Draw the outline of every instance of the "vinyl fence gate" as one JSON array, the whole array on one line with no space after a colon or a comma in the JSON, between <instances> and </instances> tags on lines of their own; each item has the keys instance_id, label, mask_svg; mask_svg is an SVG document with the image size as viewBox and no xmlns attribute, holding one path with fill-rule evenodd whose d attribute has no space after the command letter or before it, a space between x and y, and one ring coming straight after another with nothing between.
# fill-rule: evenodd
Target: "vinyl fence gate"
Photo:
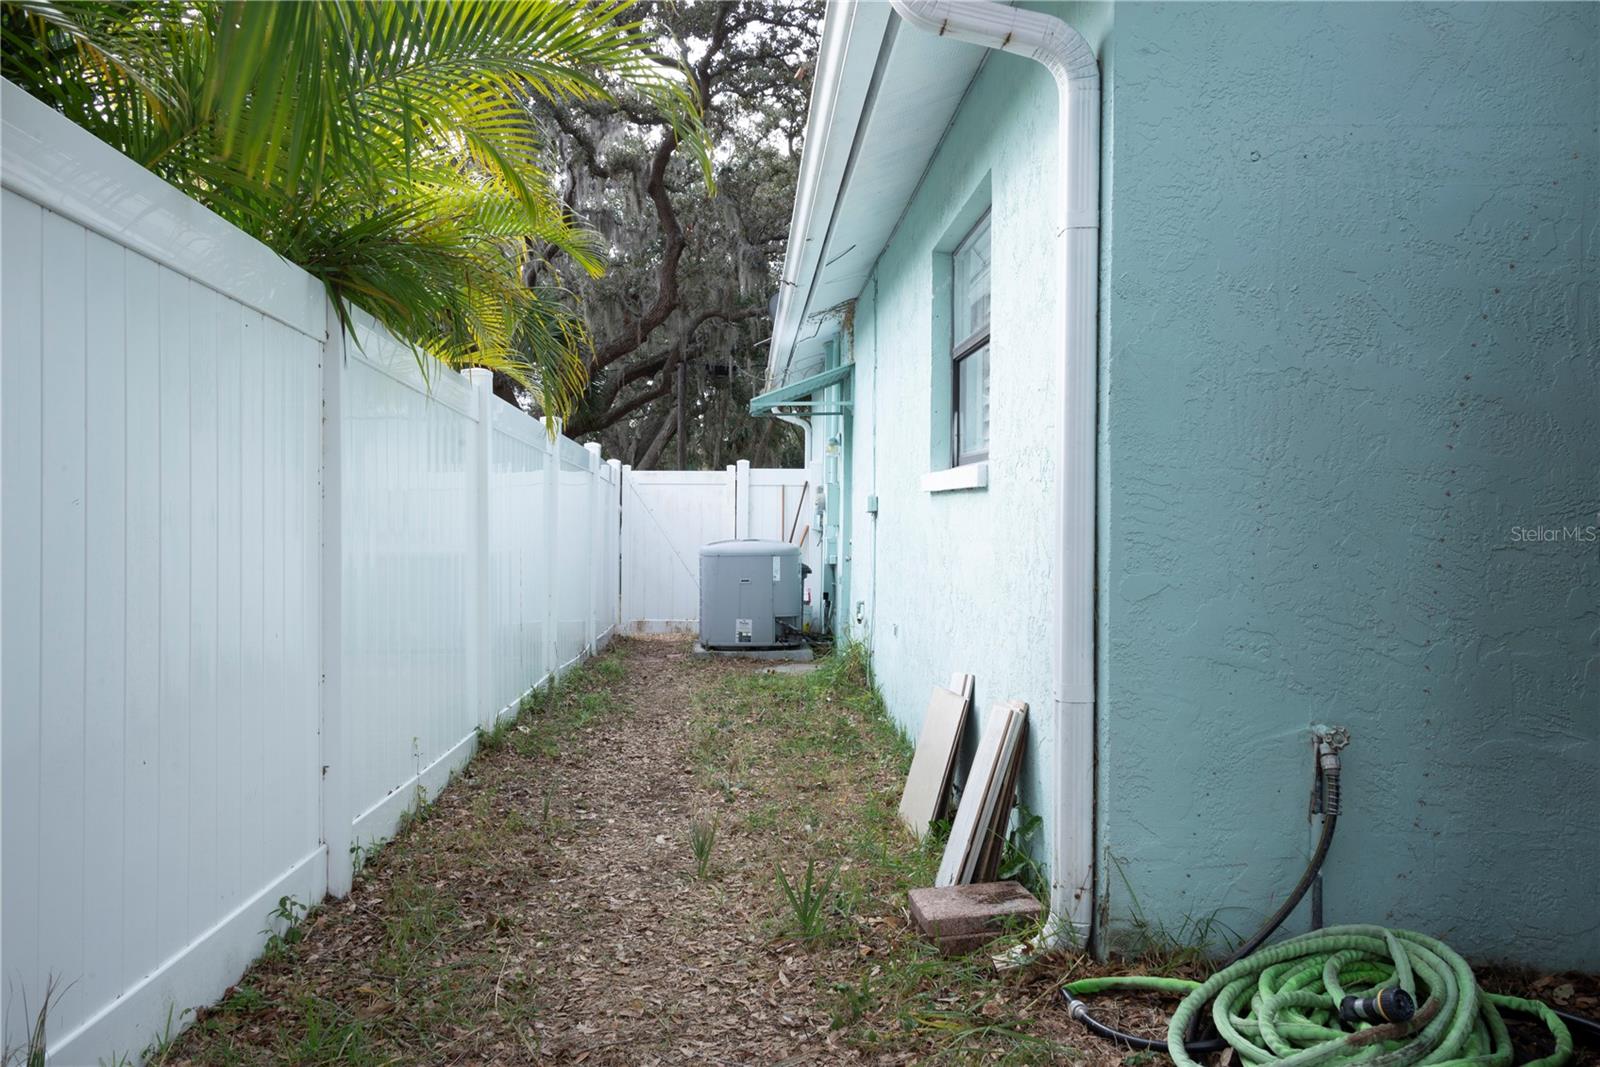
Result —
<instances>
[{"instance_id":1,"label":"vinyl fence gate","mask_svg":"<svg viewBox=\"0 0 1600 1067\"><path fill-rule=\"evenodd\" d=\"M805 469L758 469L742 461L721 471L638 471L622 468L620 631L636 633L692 632L698 628L699 594L699 548L710 541L747 537L788 542L800 546L802 561L812 569L804 584L807 620L818 601L820 574L819 532L816 528L814 481Z\"/></svg>"}]
</instances>

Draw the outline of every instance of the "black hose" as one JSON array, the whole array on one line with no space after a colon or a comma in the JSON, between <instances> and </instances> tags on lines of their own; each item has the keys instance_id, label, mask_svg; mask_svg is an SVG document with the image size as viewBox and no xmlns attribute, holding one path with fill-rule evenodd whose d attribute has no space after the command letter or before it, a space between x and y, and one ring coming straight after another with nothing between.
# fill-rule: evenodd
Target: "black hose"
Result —
<instances>
[{"instance_id":1,"label":"black hose","mask_svg":"<svg viewBox=\"0 0 1600 1067\"><path fill-rule=\"evenodd\" d=\"M1314 852L1299 882L1277 911L1265 921L1255 934L1238 946L1216 969L1221 970L1254 952L1287 920L1316 880L1330 847L1338 817L1336 813L1325 813L1322 818L1321 832Z\"/></svg>"},{"instance_id":2,"label":"black hose","mask_svg":"<svg viewBox=\"0 0 1600 1067\"><path fill-rule=\"evenodd\" d=\"M1567 1025L1577 1043L1600 1049L1600 1020L1551 1008L1552 1012Z\"/></svg>"},{"instance_id":3,"label":"black hose","mask_svg":"<svg viewBox=\"0 0 1600 1067\"><path fill-rule=\"evenodd\" d=\"M1336 775L1330 775L1323 785L1334 800L1334 804L1325 804L1321 830L1316 848L1298 883L1280 906L1251 937L1242 942L1215 970L1221 970L1253 953L1287 920L1316 880L1329 850L1337 823L1337 806L1338 788ZM1185 1035L1185 1045L1203 1039L1205 1026L1204 1012L1197 1012Z\"/></svg>"},{"instance_id":4,"label":"black hose","mask_svg":"<svg viewBox=\"0 0 1600 1067\"><path fill-rule=\"evenodd\" d=\"M1067 1004L1070 1015L1079 1021L1094 1034L1128 1048L1165 1053L1169 1052L1168 1043L1162 1039L1144 1037L1127 1033L1103 1023L1093 1017L1084 1001L1073 995L1067 988L1063 987L1061 992ZM1220 1051L1229 1046L1221 1036L1202 1040L1185 1040L1185 1048L1192 1057Z\"/></svg>"}]
</instances>

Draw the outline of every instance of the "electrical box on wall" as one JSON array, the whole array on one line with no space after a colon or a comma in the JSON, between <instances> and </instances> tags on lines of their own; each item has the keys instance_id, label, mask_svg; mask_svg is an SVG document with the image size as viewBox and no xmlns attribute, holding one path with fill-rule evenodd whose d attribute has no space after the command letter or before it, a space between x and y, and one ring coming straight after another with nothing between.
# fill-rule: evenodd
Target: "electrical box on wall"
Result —
<instances>
[{"instance_id":1,"label":"electrical box on wall","mask_svg":"<svg viewBox=\"0 0 1600 1067\"><path fill-rule=\"evenodd\" d=\"M877 516L879 507L877 495L868 495L866 498L866 513Z\"/></svg>"}]
</instances>

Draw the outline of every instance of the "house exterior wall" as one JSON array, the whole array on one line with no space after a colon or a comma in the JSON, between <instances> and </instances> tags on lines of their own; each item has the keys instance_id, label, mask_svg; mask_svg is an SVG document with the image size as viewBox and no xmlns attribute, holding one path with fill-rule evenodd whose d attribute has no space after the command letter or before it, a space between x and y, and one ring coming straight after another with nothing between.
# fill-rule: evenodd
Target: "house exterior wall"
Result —
<instances>
[{"instance_id":1,"label":"house exterior wall","mask_svg":"<svg viewBox=\"0 0 1600 1067\"><path fill-rule=\"evenodd\" d=\"M1600 543L1592 541L1600 465L1600 213L1600 8L1581 5L1192 4L1027 5L1064 15L1090 37L1104 68L1098 635L1098 845L1103 923L1117 940L1153 933L1216 944L1251 931L1299 875L1316 829L1307 817L1313 723L1348 726L1345 811L1325 876L1327 922L1372 921L1427 929L1472 954L1565 966L1600 966L1600 854L1589 843L1600 787ZM839 613L871 647L879 684L896 719L915 735L931 684L960 669L977 674L978 706L1015 696L1032 708L1022 801L1048 818L1052 465L1049 454L1055 351L1048 307L1060 291L1048 224L1056 176L1055 90L1042 67L998 53L989 57L856 306L849 601ZM988 488L930 495L919 484L929 465L937 336L936 254L986 184L994 210L994 338ZM1555 542L1520 540L1513 528L1543 526L1577 534Z\"/></svg>"},{"instance_id":2,"label":"house exterior wall","mask_svg":"<svg viewBox=\"0 0 1600 1067\"><path fill-rule=\"evenodd\" d=\"M1030 61L997 54L986 64L905 218L856 305L853 327L854 389L848 602L840 607L853 635L870 643L878 684L896 720L915 737L933 684L943 684L955 670L976 675L976 708L1009 699L1025 700L1031 707L1022 799L1032 812L1046 811L1042 755L1052 728L1049 601L1052 462L1050 452L1052 358L1057 346L1047 314L1039 314L1059 290L1049 235L1039 221L1049 215L1056 148L1055 89L1047 71ZM932 383L936 359L948 360L948 324L939 340L932 297L939 248L970 225L986 184L993 209L992 248L996 264L993 301L989 483L986 489L931 494L921 488L936 431ZM866 512L867 497L877 496L877 516ZM969 721L969 752L977 731Z\"/></svg>"},{"instance_id":3,"label":"house exterior wall","mask_svg":"<svg viewBox=\"0 0 1600 1067\"><path fill-rule=\"evenodd\" d=\"M1600 791L1600 492L1600 9L1592 5L1117 5L1105 294L1100 769L1101 842L1113 924L1217 920L1244 934L1271 908L1300 868L1309 845L1310 723L1347 725L1355 738L1344 760L1346 808L1325 874L1327 922L1373 921L1428 930L1471 954L1566 966L1600 966L1600 852L1591 839ZM1588 539L1530 543L1514 527L1586 529Z\"/></svg>"}]
</instances>

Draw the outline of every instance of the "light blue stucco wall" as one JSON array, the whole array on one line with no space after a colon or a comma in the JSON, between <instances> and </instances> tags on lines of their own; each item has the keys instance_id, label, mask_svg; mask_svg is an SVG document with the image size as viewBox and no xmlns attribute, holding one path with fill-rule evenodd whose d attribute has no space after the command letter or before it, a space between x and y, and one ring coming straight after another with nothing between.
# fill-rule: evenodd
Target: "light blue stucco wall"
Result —
<instances>
[{"instance_id":1,"label":"light blue stucco wall","mask_svg":"<svg viewBox=\"0 0 1600 1067\"><path fill-rule=\"evenodd\" d=\"M1246 933L1277 900L1308 852L1309 723L1348 725L1344 815L1326 872L1327 921L1373 921L1427 929L1470 953L1553 965L1600 967L1600 543L1518 543L1513 526L1595 527L1600 497L1600 5L1118 4L1104 350L1101 785L1102 853L1126 875L1146 916L1173 927L1212 915ZM1135 907L1118 873L1107 880L1111 918L1125 926Z\"/></svg>"},{"instance_id":2,"label":"light blue stucco wall","mask_svg":"<svg viewBox=\"0 0 1600 1067\"><path fill-rule=\"evenodd\" d=\"M1600 542L1517 542L1512 527L1600 526L1600 5L1139 4L1052 5L1087 33L1105 69L1102 236L1097 794L1102 918L1121 937L1142 921L1183 937L1208 918L1246 934L1297 877L1311 846L1309 724L1347 725L1346 811L1326 874L1326 919L1423 927L1472 954L1557 966L1600 966L1600 574ZM1016 696L1034 708L1023 802L1047 815L1051 529L1053 352L1047 307L1059 290L1048 225L1055 188L1055 92L1045 72L1027 60L990 57L856 308L851 594L890 710L914 734L931 684L962 668L978 675L978 705ZM929 495L918 484L929 465L935 248L987 179L993 202L995 279L991 483L985 491Z\"/></svg>"},{"instance_id":3,"label":"light blue stucco wall","mask_svg":"<svg viewBox=\"0 0 1600 1067\"><path fill-rule=\"evenodd\" d=\"M981 72L937 159L858 303L854 319L854 510L850 541L851 595L866 617L855 633L871 644L878 685L896 719L915 737L933 684L945 684L955 670L976 675L976 707L1016 698L1031 705L1029 753L1024 762L1022 799L1031 810L1045 811L1041 753L1050 736L1050 554L1046 538L1051 520L1050 401L1052 382L1050 317L1036 312L1055 297L1049 233L1038 222L1054 196L1055 91L1047 71L1028 60L996 55ZM993 210L992 246L995 262L1022 266L993 291L990 482L986 490L929 494L919 482L930 471L935 358L948 360L948 326L939 351L932 302L936 249L953 227L964 228L986 183ZM880 501L876 518L864 509L869 494Z\"/></svg>"}]
</instances>

